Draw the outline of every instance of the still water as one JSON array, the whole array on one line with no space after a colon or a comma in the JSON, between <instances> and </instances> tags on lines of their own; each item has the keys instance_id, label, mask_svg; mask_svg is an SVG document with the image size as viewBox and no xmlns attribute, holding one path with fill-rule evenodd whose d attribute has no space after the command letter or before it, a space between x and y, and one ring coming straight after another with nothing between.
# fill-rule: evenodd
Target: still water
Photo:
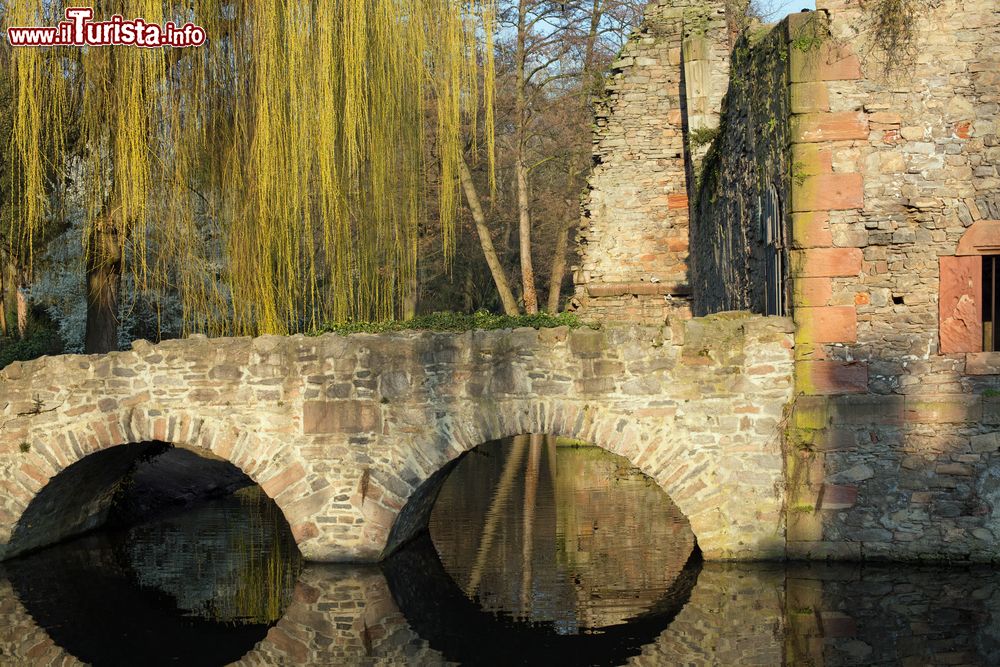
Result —
<instances>
[{"instance_id":1,"label":"still water","mask_svg":"<svg viewBox=\"0 0 1000 667\"><path fill-rule=\"evenodd\" d=\"M487 444L464 457L443 486L427 533L379 567L303 564L275 507L254 488L125 530L99 532L3 565L0 571L0 665L445 665L1000 665L1000 575L993 568L917 567L897 565L717 564L699 562L688 524L665 495L625 461L592 447L535 436Z\"/></svg>"}]
</instances>

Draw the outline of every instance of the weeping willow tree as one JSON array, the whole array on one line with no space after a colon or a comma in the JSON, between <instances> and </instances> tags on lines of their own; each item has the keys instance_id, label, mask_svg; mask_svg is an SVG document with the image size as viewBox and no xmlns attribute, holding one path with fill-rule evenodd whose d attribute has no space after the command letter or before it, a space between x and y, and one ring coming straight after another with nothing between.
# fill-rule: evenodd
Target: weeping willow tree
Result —
<instances>
[{"instance_id":1,"label":"weeping willow tree","mask_svg":"<svg viewBox=\"0 0 1000 667\"><path fill-rule=\"evenodd\" d=\"M143 289L175 289L183 302L185 329L217 335L295 332L327 320L395 318L414 283L418 225L431 209L438 213L446 257L452 254L463 127L476 122L476 108L492 109L492 0L188 0L96 3L94 20L109 20L114 13L156 24L193 22L205 28L209 40L200 47L149 49L130 47L9 47L14 91L12 135L2 139L14 159L5 224L19 252L30 258L46 227L60 222L60 196L71 162L86 191L84 238L88 291L87 350L102 351L115 347L117 294L123 272L129 272ZM63 3L50 0L19 0L0 5L2 26L54 25L65 17ZM432 207L425 196L429 171L440 181Z\"/></svg>"}]
</instances>

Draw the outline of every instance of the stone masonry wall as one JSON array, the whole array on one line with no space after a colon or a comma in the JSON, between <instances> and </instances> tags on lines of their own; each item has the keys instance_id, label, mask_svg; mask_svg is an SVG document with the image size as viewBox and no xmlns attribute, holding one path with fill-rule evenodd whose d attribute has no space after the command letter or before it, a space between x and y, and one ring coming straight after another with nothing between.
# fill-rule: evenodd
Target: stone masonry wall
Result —
<instances>
[{"instance_id":1,"label":"stone masonry wall","mask_svg":"<svg viewBox=\"0 0 1000 667\"><path fill-rule=\"evenodd\" d=\"M717 125L717 101L724 86L729 49L725 13L722 2L699 3L692 0L659 0L647 6L644 21L613 66L604 97L598 104L593 168L578 237L580 263L574 271L575 295L572 306L593 319L635 321L659 326L671 312L689 317L687 298L688 205L684 129L689 120L702 128ZM682 63L682 43L687 35L690 62ZM691 84L690 99L683 94L685 72Z\"/></svg>"},{"instance_id":2,"label":"stone masonry wall","mask_svg":"<svg viewBox=\"0 0 1000 667\"><path fill-rule=\"evenodd\" d=\"M787 24L783 22L765 34L743 35L737 42L733 52L730 86L723 104L720 128L700 168L694 172L691 236L691 282L695 315L734 309L765 313L765 231L763 227L762 207L771 190L777 194L780 226L785 229L790 183L788 85L788 53Z\"/></svg>"},{"instance_id":3,"label":"stone masonry wall","mask_svg":"<svg viewBox=\"0 0 1000 667\"><path fill-rule=\"evenodd\" d=\"M0 371L0 558L77 533L102 508L74 495L74 504L89 507L83 518L50 494L21 521L27 507L40 497L52 478L95 452L151 440L204 450L231 462L257 481L283 512L303 555L312 560L376 560L383 554L397 517L417 490L448 462L483 442L527 432L569 436L591 442L625 457L661 485L688 518L706 557L720 559L780 556L784 549L781 419L793 387L790 320L725 314L664 327L609 326L601 330L524 329L456 334L412 333L175 340L152 345L139 340L131 351L91 356L66 355L13 364ZM76 477L77 485L101 497L107 480L93 487Z\"/></svg>"},{"instance_id":4,"label":"stone masonry wall","mask_svg":"<svg viewBox=\"0 0 1000 667\"><path fill-rule=\"evenodd\" d=\"M793 232L792 270L795 294L797 402L790 437L789 554L807 557L896 558L996 560L1000 521L1000 353L955 353L943 337L956 338L945 325L956 302L973 314L952 319L948 326L976 327L976 294L947 270L967 233L980 238L965 244L985 248L1000 246L1000 235L987 219L999 214L1000 20L995 0L922 2L913 16L895 17L913 30L913 50L885 56L873 41L871 12L851 1L829 0L818 4L824 11L792 16L791 36L807 48L790 50L793 160L803 177L792 188ZM981 345L972 334L965 343ZM881 63L894 64L887 75Z\"/></svg>"}]
</instances>

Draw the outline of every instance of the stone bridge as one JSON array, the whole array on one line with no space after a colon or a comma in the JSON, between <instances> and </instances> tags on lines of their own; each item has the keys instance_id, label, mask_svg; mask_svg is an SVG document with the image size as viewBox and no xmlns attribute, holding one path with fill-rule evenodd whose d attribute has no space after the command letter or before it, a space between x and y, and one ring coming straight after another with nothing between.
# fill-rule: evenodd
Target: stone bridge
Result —
<instances>
[{"instance_id":1,"label":"stone bridge","mask_svg":"<svg viewBox=\"0 0 1000 667\"><path fill-rule=\"evenodd\" d=\"M131 351L89 356L66 355L13 364L0 371L0 558L8 558L102 524L121 475L158 440L229 461L259 483L285 515L304 557L319 561L376 561L423 529L441 481L459 456L486 441L532 431L586 440L625 457L656 481L685 513L707 559L782 557L785 545L783 415L793 390L792 326L789 319L724 313L661 327L618 326L439 333L405 333L209 339L197 336L153 345L139 340Z\"/></svg>"}]
</instances>

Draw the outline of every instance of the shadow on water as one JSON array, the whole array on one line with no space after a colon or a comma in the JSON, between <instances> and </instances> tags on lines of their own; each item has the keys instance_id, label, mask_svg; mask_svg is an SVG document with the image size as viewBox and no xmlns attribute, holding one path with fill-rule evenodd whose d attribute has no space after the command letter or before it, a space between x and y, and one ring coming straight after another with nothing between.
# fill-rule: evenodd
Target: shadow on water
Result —
<instances>
[{"instance_id":1,"label":"shadow on water","mask_svg":"<svg viewBox=\"0 0 1000 667\"><path fill-rule=\"evenodd\" d=\"M445 659L467 665L619 665L657 639L687 602L696 583L701 566L700 556L694 553L669 590L653 607L626 623L595 629L583 634L568 635L558 632L553 622L527 622L505 613L484 611L476 601L470 599L445 570L428 533L424 533L383 564L383 571L394 599L414 631L434 649L442 653Z\"/></svg>"}]
</instances>

